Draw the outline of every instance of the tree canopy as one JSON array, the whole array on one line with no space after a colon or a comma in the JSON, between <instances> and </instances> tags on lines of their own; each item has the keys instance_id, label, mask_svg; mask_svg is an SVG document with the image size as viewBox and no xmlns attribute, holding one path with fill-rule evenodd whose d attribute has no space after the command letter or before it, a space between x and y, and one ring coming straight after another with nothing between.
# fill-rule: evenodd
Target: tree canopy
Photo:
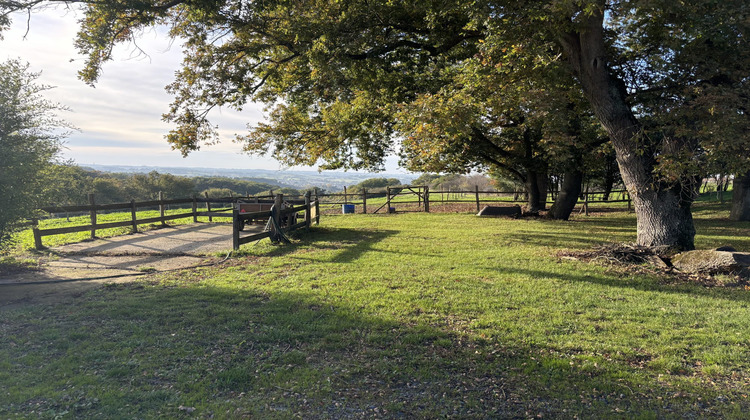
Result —
<instances>
[{"instance_id":1,"label":"tree canopy","mask_svg":"<svg viewBox=\"0 0 750 420\"><path fill-rule=\"evenodd\" d=\"M133 41L143 29L160 24L170 25L172 36L184 41L185 61L168 90L176 97L165 119L176 124L167 141L186 154L217 138L209 119L209 109L220 106L242 107L250 100L267 104L267 121L238 136L249 153L270 153L286 164L320 164L324 168L378 169L389 152L400 152L407 167L428 169L496 166L511 170L506 158L514 149L534 139L535 149L525 148L522 161L556 165L586 154L596 138L590 116L602 125L616 153L623 180L633 198L638 219L638 242L643 245L665 245L691 249L695 232L690 211L697 177L709 161L721 160L738 172L748 168L748 142L747 125L750 7L745 0L675 2L660 0L459 1L455 0L340 1L274 0L259 2L155 1L126 0L118 2L88 2L76 45L89 57L80 77L94 84L115 43ZM35 2L13 2L4 9L34 8Z\"/></svg>"},{"instance_id":2,"label":"tree canopy","mask_svg":"<svg viewBox=\"0 0 750 420\"><path fill-rule=\"evenodd\" d=\"M57 159L61 146L61 139L69 126L57 117L57 112L64 108L45 99L42 94L50 87L35 83L40 74L29 71L29 65L15 59L0 63L0 175L0 196L4 202L0 209L0 241L4 240L17 227L17 223L22 219L33 215L33 210L44 201L48 182L47 172Z\"/></svg>"}]
</instances>

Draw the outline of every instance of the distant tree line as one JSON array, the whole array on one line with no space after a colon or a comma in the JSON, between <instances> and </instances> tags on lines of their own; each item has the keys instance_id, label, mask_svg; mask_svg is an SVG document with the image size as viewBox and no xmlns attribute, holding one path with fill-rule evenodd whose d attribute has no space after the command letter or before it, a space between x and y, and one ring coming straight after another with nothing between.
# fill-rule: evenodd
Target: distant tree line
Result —
<instances>
[{"instance_id":1,"label":"distant tree line","mask_svg":"<svg viewBox=\"0 0 750 420\"><path fill-rule=\"evenodd\" d=\"M87 203L89 193L95 194L97 203L103 204L129 201L133 199L137 201L141 201L157 199L160 191L165 198L181 198L207 194L211 197L219 197L253 195L265 195L273 192L288 195L299 195L299 191L288 187L282 188L272 184L224 177L187 177L161 173L153 171L146 174L112 173L101 172L70 164L59 164L48 167L46 177L48 181L46 196L49 204L62 205L70 205Z\"/></svg>"}]
</instances>

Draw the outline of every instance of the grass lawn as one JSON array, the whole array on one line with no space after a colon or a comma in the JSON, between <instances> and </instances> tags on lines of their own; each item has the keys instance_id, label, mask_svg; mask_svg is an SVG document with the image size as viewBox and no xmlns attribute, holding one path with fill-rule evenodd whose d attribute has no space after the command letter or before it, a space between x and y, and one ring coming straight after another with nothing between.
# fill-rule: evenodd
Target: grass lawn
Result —
<instances>
[{"instance_id":1,"label":"grass lawn","mask_svg":"<svg viewBox=\"0 0 750 420\"><path fill-rule=\"evenodd\" d=\"M0 310L0 418L29 417L54 418L182 417L251 418L434 418L438 417L499 418L746 418L750 405L750 292L741 287L706 287L675 282L667 278L557 258L561 249L587 249L606 242L633 242L636 222L632 213L611 213L565 222L541 220L481 219L466 214L331 215L292 245L274 246L262 241L221 266L176 273L150 275L134 283L108 286L56 304L15 304ZM740 250L750 250L750 223L729 224L724 206L708 204L696 210L697 246L703 248L731 244Z\"/></svg>"}]
</instances>

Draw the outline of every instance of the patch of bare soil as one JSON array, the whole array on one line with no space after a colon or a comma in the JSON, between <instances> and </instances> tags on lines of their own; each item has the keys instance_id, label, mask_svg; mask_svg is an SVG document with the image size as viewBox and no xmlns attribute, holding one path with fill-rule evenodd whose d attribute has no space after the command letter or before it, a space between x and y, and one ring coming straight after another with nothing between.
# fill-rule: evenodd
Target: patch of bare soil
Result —
<instances>
[{"instance_id":1,"label":"patch of bare soil","mask_svg":"<svg viewBox=\"0 0 750 420\"><path fill-rule=\"evenodd\" d=\"M154 273L183 269L213 264L221 260L220 254L228 253L232 249L231 224L200 224L182 225L129 235L70 244L51 249L49 256L41 258L39 266L15 267L0 273L0 305L33 301L57 301L81 294L86 290L107 283L130 282L140 277Z\"/></svg>"}]
</instances>

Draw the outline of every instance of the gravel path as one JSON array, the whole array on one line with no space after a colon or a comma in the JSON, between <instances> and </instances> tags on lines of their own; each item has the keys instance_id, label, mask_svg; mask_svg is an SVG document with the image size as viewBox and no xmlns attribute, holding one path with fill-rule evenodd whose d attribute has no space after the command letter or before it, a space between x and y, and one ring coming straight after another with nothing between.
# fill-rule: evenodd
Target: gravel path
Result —
<instances>
[{"instance_id":1,"label":"gravel path","mask_svg":"<svg viewBox=\"0 0 750 420\"><path fill-rule=\"evenodd\" d=\"M133 280L137 276L150 272L187 268L219 261L232 249L232 229L230 224L208 223L179 225L128 235L82 242L54 248L40 270L22 272L0 278L0 303L19 302L30 300L57 299L61 294L68 295L81 292L85 289L98 284ZM262 227L248 226L245 231L249 233Z\"/></svg>"}]
</instances>

